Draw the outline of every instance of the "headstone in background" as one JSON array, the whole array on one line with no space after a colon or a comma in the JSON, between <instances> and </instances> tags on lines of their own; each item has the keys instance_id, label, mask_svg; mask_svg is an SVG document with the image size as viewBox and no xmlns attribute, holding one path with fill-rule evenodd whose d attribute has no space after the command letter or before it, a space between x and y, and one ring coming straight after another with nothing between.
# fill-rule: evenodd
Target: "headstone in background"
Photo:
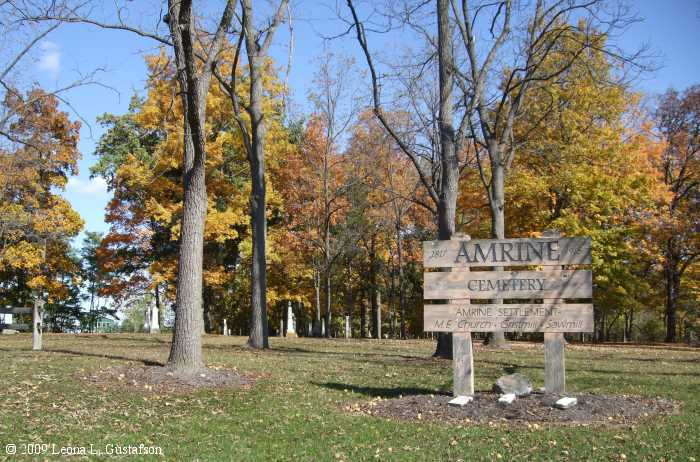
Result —
<instances>
[{"instance_id":1,"label":"headstone in background","mask_svg":"<svg viewBox=\"0 0 700 462\"><path fill-rule=\"evenodd\" d=\"M288 300L287 311L287 328L286 337L297 337L296 328L296 322L294 314L292 308L292 302Z\"/></svg>"},{"instance_id":2,"label":"headstone in background","mask_svg":"<svg viewBox=\"0 0 700 462\"><path fill-rule=\"evenodd\" d=\"M225 318L223 321L223 335L225 336L229 335L229 332L227 326L227 321Z\"/></svg>"},{"instance_id":3,"label":"headstone in background","mask_svg":"<svg viewBox=\"0 0 700 462\"><path fill-rule=\"evenodd\" d=\"M351 338L350 320L350 316L346 314L345 319L345 338L347 339Z\"/></svg>"},{"instance_id":4,"label":"headstone in background","mask_svg":"<svg viewBox=\"0 0 700 462\"><path fill-rule=\"evenodd\" d=\"M154 303L150 308L150 313L149 334L157 334L160 332L159 325L159 314L157 306Z\"/></svg>"},{"instance_id":5,"label":"headstone in background","mask_svg":"<svg viewBox=\"0 0 700 462\"><path fill-rule=\"evenodd\" d=\"M279 333L279 337L284 337L284 319L280 319L280 326Z\"/></svg>"}]
</instances>

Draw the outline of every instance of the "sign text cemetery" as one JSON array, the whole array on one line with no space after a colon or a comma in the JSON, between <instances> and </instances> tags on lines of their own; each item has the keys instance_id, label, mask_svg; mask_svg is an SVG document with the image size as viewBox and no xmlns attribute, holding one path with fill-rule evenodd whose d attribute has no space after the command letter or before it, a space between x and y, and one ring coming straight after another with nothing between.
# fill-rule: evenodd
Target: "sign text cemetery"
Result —
<instances>
[{"instance_id":1,"label":"sign text cemetery","mask_svg":"<svg viewBox=\"0 0 700 462\"><path fill-rule=\"evenodd\" d=\"M471 240L467 237L456 237L448 241L424 241L424 268L443 270L424 273L424 330L432 332L452 332L455 367L455 395L473 395L473 364L470 332L545 332L545 386L548 392L559 393L564 391L564 332L593 332L592 272L579 266L591 264L590 238L582 237L562 238L556 233L551 233L545 237L537 238Z\"/></svg>"}]
</instances>

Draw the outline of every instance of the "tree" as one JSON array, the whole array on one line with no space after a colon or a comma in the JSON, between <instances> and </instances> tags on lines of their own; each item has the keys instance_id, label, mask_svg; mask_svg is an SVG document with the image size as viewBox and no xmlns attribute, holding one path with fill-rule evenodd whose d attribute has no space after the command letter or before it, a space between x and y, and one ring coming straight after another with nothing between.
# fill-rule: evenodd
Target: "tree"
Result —
<instances>
[{"instance_id":1,"label":"tree","mask_svg":"<svg viewBox=\"0 0 700 462\"><path fill-rule=\"evenodd\" d=\"M251 347L260 349L269 348L267 325L267 252L266 247L267 233L266 210L265 148L266 132L267 128L263 106L263 70L269 49L276 29L284 19L288 0L281 0L271 21L264 31L257 31L252 0L241 0L241 31L228 83L218 79L231 98L235 119L242 134L250 168L251 178L250 213L253 243L251 274L251 323L248 343ZM244 41L248 63L249 97L247 104L243 103L237 90L237 71L242 42ZM244 120L241 106L245 111L249 120Z\"/></svg>"},{"instance_id":2,"label":"tree","mask_svg":"<svg viewBox=\"0 0 700 462\"><path fill-rule=\"evenodd\" d=\"M670 191L670 198L666 204L663 222L663 267L666 296L665 306L666 316L666 342L673 342L677 341L677 316L682 280L685 273L700 257L699 243L700 223L698 216L700 209L700 86L695 85L680 93L671 89L662 96L655 114L657 128L666 145L660 165L664 183Z\"/></svg>"},{"instance_id":3,"label":"tree","mask_svg":"<svg viewBox=\"0 0 700 462\"><path fill-rule=\"evenodd\" d=\"M525 109L526 97L538 84L561 75L588 52L602 52L618 62L634 67L638 65L635 55L629 55L612 46L606 37L628 24L633 19L625 17L623 8L612 7L609 11L602 1L582 1L550 2L539 0L514 10L513 2L508 0L477 7L467 0L450 0L460 38L460 51L465 57L456 68L457 84L461 90L461 104L465 107L469 123L468 137L473 142L481 178L486 191L491 215L491 237L497 239L505 239L505 180L521 141L514 139L514 125ZM476 39L479 29L489 30L491 37L483 44ZM506 342L501 332L491 335L497 347ZM578 19L579 27L569 24L573 17ZM528 27L521 29L515 27L514 20ZM481 162L484 152L488 158L488 163Z\"/></svg>"},{"instance_id":4,"label":"tree","mask_svg":"<svg viewBox=\"0 0 700 462\"><path fill-rule=\"evenodd\" d=\"M388 300L391 303L398 294L398 308L400 324L400 337L405 338L407 334L407 305L405 267L407 262L414 262L419 255L415 251L417 242L414 238L419 229L429 228L431 217L424 207L417 204L428 199L415 170L408 159L370 111L361 114L353 127L352 134L345 156L353 160L352 167L358 180L361 184L357 195L363 198L367 204L355 198L351 202L355 210L349 213L363 215L363 220L352 225L358 227L357 233L373 233L368 223L375 223L382 236L383 245L389 250L386 254L387 266L392 269L387 279L391 281ZM407 113L386 114L395 126L406 125ZM374 301L372 305L373 310L378 307ZM373 266L369 265L371 275L375 274L371 271ZM370 297L376 301L376 294Z\"/></svg>"},{"instance_id":5,"label":"tree","mask_svg":"<svg viewBox=\"0 0 700 462\"><path fill-rule=\"evenodd\" d=\"M105 312L100 302L100 296L104 288L106 278L99 261L98 251L102 241L103 234L98 232L93 232L87 231L81 245L80 255L82 266L82 271L83 281L86 285L90 303L89 311L87 316L85 316L86 323L85 324L88 330L94 332L96 322Z\"/></svg>"},{"instance_id":6,"label":"tree","mask_svg":"<svg viewBox=\"0 0 700 462\"><path fill-rule=\"evenodd\" d=\"M462 133L465 127L466 118L462 117L459 126L454 125L454 76L453 35L450 25L449 0L437 0L437 41L438 73L439 79L437 113L433 112L431 121L425 125L429 131L437 129L437 137L432 133L423 134L430 142L431 150L437 151L437 156L429 156L434 161L433 166L427 165L421 153L421 142L411 146L411 137L402 136L386 118L381 99L381 89L380 78L371 55L364 24L360 19L352 0L346 0L352 17L350 22L356 33L356 37L364 54L371 75L373 110L382 125L403 152L411 160L430 199L430 203L422 203L435 215L438 231L438 240L449 240L455 231L455 216L457 195L459 182L460 162L458 157L463 141ZM451 337L447 335L439 335L435 355L451 358L452 352Z\"/></svg>"},{"instance_id":7,"label":"tree","mask_svg":"<svg viewBox=\"0 0 700 462\"><path fill-rule=\"evenodd\" d=\"M70 296L79 276L79 268L70 254L70 239L79 233L83 225L82 219L57 192L65 188L69 176L78 172L78 145L80 123L69 120L68 114L59 110L57 98L38 89L34 89L23 95L16 91L7 92L3 105L12 116L7 125L9 138L15 141L0 148L0 252L1 296L5 303L17 306L31 305L36 297L46 297L49 304Z\"/></svg>"},{"instance_id":8,"label":"tree","mask_svg":"<svg viewBox=\"0 0 700 462\"><path fill-rule=\"evenodd\" d=\"M122 9L117 12L118 23L107 23L91 17L91 1L79 3L71 7L63 2L52 2L23 5L21 9L23 20L27 22L47 21L53 23L87 23L101 28L128 31L157 41L172 48L175 60L183 109L184 129L183 134L184 144L182 181L184 192L182 225L180 230L178 276L177 281L176 320L170 354L167 366L184 374L190 374L203 367L201 346L202 314L202 273L203 237L207 206L207 198L204 172L206 159L204 132L207 107L205 103L215 65L221 51L235 11L236 0L228 0L213 33L204 45L200 45L200 36L195 23L195 15L191 0L167 0L168 10L162 21L168 25L169 37L125 23Z\"/></svg>"}]
</instances>

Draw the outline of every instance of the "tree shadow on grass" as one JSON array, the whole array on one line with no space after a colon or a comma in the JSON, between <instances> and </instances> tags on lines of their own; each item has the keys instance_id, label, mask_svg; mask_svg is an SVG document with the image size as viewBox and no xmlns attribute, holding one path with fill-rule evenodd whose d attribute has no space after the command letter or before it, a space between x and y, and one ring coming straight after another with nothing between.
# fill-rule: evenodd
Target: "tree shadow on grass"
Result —
<instances>
[{"instance_id":1,"label":"tree shadow on grass","mask_svg":"<svg viewBox=\"0 0 700 462\"><path fill-rule=\"evenodd\" d=\"M282 346L277 345L270 351L276 351L303 354L316 355L350 356L355 357L381 357L389 359L398 359L418 361L427 361L434 362L440 359L429 356L420 356L412 355L394 354L389 351L385 353L367 352L362 352L325 350L321 351L317 350L312 350L298 347Z\"/></svg>"},{"instance_id":2,"label":"tree shadow on grass","mask_svg":"<svg viewBox=\"0 0 700 462\"><path fill-rule=\"evenodd\" d=\"M414 395L449 395L445 391L432 389L413 387L372 387L330 382L323 383L315 382L311 383L315 385L337 391L349 391L371 397L393 398L401 396Z\"/></svg>"},{"instance_id":3,"label":"tree shadow on grass","mask_svg":"<svg viewBox=\"0 0 700 462\"><path fill-rule=\"evenodd\" d=\"M98 358L136 362L140 362L147 366L164 366L164 363L148 359L140 358L134 358L125 356L105 354L99 354L80 351L76 351L63 349L55 349L44 349L44 351L54 353L59 353L77 356L93 357Z\"/></svg>"}]
</instances>

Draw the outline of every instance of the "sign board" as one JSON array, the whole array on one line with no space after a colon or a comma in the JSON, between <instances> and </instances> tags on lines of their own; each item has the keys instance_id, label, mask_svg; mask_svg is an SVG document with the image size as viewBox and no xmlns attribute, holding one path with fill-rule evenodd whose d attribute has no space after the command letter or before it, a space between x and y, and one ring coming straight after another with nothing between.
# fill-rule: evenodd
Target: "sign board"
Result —
<instances>
[{"instance_id":1,"label":"sign board","mask_svg":"<svg viewBox=\"0 0 700 462\"><path fill-rule=\"evenodd\" d=\"M424 268L443 268L442 272L424 272L424 300L444 300L445 304L429 304L424 306L424 330L435 332L452 332L453 362L453 392L457 395L472 395L474 391L473 358L471 332L543 332L545 343L545 388L548 393L565 393L564 332L590 332L594 330L593 307L592 303L566 303L572 299L592 299L592 274L590 270L566 269L567 265L591 265L591 239L586 237L561 238L557 231L548 231L547 237L539 238L472 240L467 236L455 236L452 240L424 242ZM517 304L501 303L507 299L531 301ZM520 271L502 271L508 267L527 267ZM495 303L473 303L469 300L490 300ZM531 303L541 299L546 303Z\"/></svg>"},{"instance_id":2,"label":"sign board","mask_svg":"<svg viewBox=\"0 0 700 462\"><path fill-rule=\"evenodd\" d=\"M424 299L433 300L448 299L529 299L592 298L592 273L588 270L564 270L560 271L497 271L453 272L432 272L424 274Z\"/></svg>"},{"instance_id":3,"label":"sign board","mask_svg":"<svg viewBox=\"0 0 700 462\"><path fill-rule=\"evenodd\" d=\"M483 332L589 332L593 330L593 304L454 304L424 305L424 330L436 332L466 332L470 331Z\"/></svg>"},{"instance_id":4,"label":"sign board","mask_svg":"<svg viewBox=\"0 0 700 462\"><path fill-rule=\"evenodd\" d=\"M463 240L425 241L423 256L424 268L472 267L513 266L547 265L552 266L586 264L591 264L590 237L575 237L567 238L549 237L547 238L489 239L477 240Z\"/></svg>"}]
</instances>

